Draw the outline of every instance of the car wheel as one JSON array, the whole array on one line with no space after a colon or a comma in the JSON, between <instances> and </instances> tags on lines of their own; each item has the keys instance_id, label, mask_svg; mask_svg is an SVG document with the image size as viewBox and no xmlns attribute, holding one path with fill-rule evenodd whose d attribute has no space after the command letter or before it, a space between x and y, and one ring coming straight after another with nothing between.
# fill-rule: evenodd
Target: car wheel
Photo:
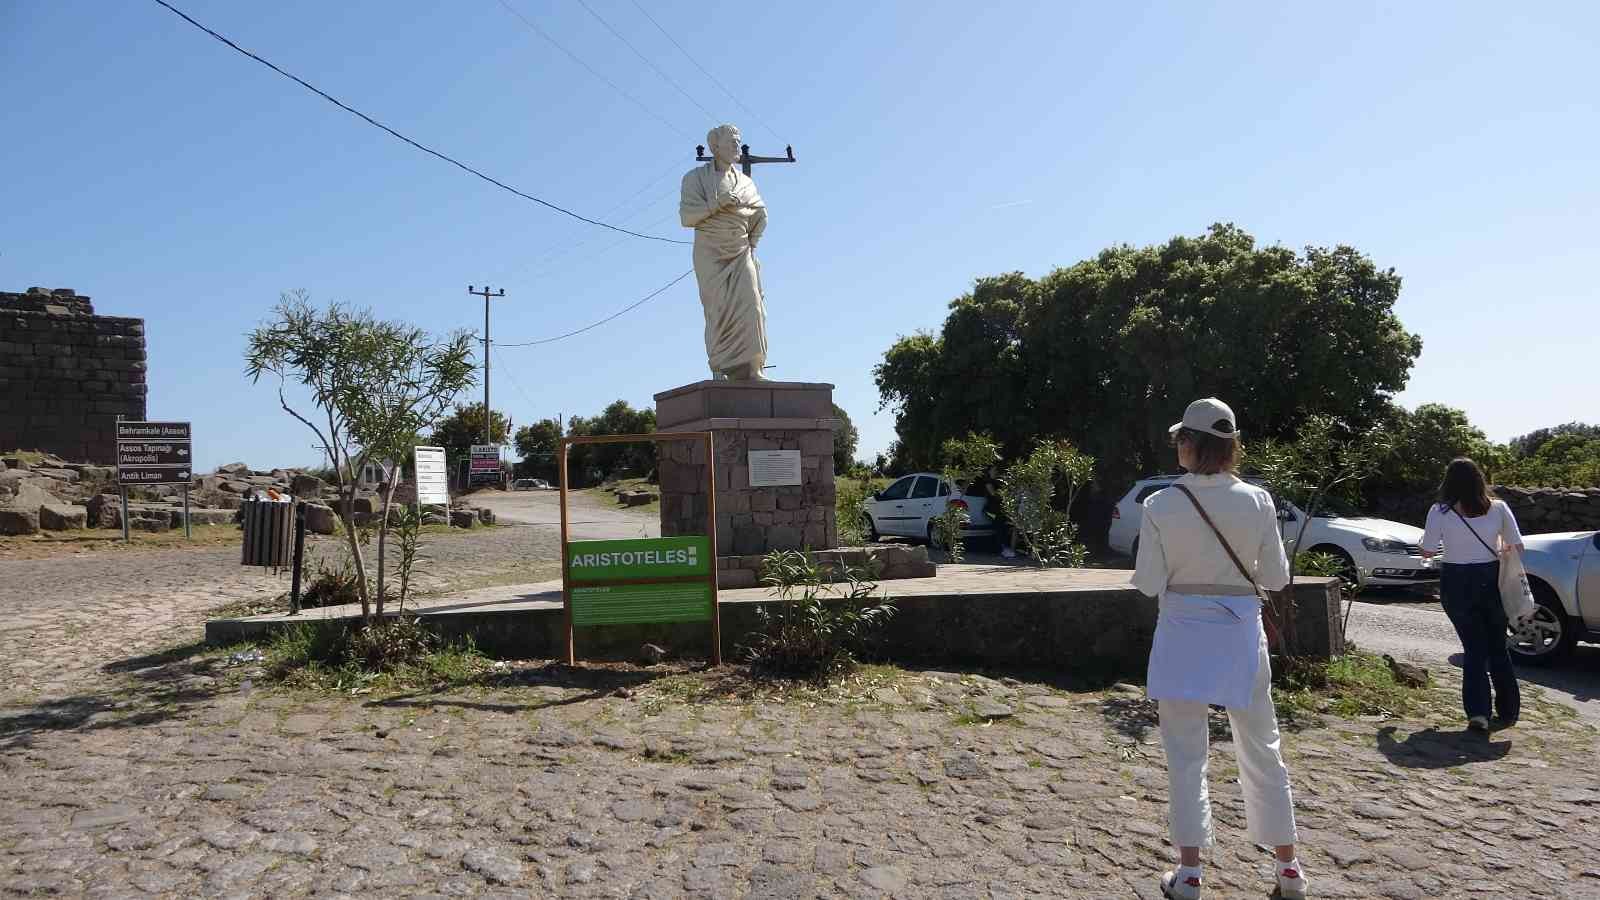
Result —
<instances>
[{"instance_id":1,"label":"car wheel","mask_svg":"<svg viewBox=\"0 0 1600 900\"><path fill-rule=\"evenodd\" d=\"M930 549L943 551L945 548L943 542L939 537L936 524L930 522L927 529L927 542Z\"/></svg>"},{"instance_id":2,"label":"car wheel","mask_svg":"<svg viewBox=\"0 0 1600 900\"><path fill-rule=\"evenodd\" d=\"M866 536L869 542L875 542L880 539L880 535L870 514L863 513L862 518L862 522L863 532Z\"/></svg>"},{"instance_id":3,"label":"car wheel","mask_svg":"<svg viewBox=\"0 0 1600 900\"><path fill-rule=\"evenodd\" d=\"M1570 653L1576 641L1576 632L1552 589L1542 581L1529 579L1536 603L1535 613L1530 635L1522 636L1508 630L1508 647L1517 662L1528 665L1541 666L1553 663Z\"/></svg>"}]
</instances>

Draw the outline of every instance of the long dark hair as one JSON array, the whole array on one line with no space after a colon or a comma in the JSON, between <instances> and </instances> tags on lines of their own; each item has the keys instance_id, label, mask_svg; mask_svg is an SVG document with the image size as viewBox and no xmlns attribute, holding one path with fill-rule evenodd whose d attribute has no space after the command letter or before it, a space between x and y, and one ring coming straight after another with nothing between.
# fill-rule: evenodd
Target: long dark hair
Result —
<instances>
[{"instance_id":1,"label":"long dark hair","mask_svg":"<svg viewBox=\"0 0 1600 900\"><path fill-rule=\"evenodd\" d=\"M1463 514L1470 516L1483 516L1489 511L1492 500L1483 471L1471 458L1459 457L1449 463L1439 490L1439 502L1442 507L1457 506Z\"/></svg>"}]
</instances>

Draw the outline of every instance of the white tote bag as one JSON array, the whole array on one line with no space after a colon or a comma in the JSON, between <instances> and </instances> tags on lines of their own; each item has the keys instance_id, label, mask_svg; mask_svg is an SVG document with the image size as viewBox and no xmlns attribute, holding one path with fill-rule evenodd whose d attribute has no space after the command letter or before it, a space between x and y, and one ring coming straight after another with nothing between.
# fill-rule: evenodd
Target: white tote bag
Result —
<instances>
[{"instance_id":1,"label":"white tote bag","mask_svg":"<svg viewBox=\"0 0 1600 900\"><path fill-rule=\"evenodd\" d=\"M1499 589L1502 602L1508 621L1514 624L1524 617L1533 615L1536 605L1519 552L1509 547L1500 558Z\"/></svg>"},{"instance_id":2,"label":"white tote bag","mask_svg":"<svg viewBox=\"0 0 1600 900\"><path fill-rule=\"evenodd\" d=\"M1499 579L1499 593L1508 622L1515 624L1521 619L1534 613L1536 607L1533 595L1518 551L1505 545L1503 536L1497 536L1497 542L1502 548L1498 553L1489 545L1460 512L1456 511L1458 516L1481 544L1500 560Z\"/></svg>"}]
</instances>

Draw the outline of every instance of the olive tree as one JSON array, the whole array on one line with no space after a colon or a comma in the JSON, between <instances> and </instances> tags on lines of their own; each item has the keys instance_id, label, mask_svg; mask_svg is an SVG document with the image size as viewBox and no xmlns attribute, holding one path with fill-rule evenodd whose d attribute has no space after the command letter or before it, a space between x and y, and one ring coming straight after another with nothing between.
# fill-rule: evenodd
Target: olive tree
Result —
<instances>
[{"instance_id":1,"label":"olive tree","mask_svg":"<svg viewBox=\"0 0 1600 900\"><path fill-rule=\"evenodd\" d=\"M1280 648L1288 656L1297 652L1293 635L1294 587L1306 529L1330 496L1354 501L1361 482L1375 473L1394 452L1394 438L1379 425L1357 430L1347 428L1329 415L1308 416L1293 441L1267 441L1249 453L1247 467L1276 491L1302 504L1304 514L1288 547L1290 580L1282 596L1266 595L1267 618L1278 627ZM1346 571L1339 574L1345 584L1346 608L1340 621L1347 622L1358 574Z\"/></svg>"},{"instance_id":2,"label":"olive tree","mask_svg":"<svg viewBox=\"0 0 1600 900\"><path fill-rule=\"evenodd\" d=\"M288 414L312 430L326 454L338 494L337 512L352 556L364 621L374 618L373 592L354 519L354 503L360 473L369 462L395 461L386 471L379 524L375 615L382 616L385 591L384 553L393 499L404 461L419 432L434 421L463 389L475 383L470 333L457 332L439 341L407 323L377 320L370 311L333 303L323 311L312 306L304 290L283 294L269 321L249 333L245 374L255 383L267 372L279 376L279 403ZM290 405L283 388L290 378L308 390L317 411L303 413Z\"/></svg>"}]
</instances>

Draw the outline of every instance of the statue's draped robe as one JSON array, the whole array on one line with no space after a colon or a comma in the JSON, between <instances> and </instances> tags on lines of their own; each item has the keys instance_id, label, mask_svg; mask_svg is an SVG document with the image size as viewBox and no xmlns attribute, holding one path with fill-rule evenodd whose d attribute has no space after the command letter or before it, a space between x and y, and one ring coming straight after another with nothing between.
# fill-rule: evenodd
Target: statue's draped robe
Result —
<instances>
[{"instance_id":1,"label":"statue's draped robe","mask_svg":"<svg viewBox=\"0 0 1600 900\"><path fill-rule=\"evenodd\" d=\"M719 174L711 162L688 172L682 180L680 215L683 226L695 228L693 262L705 318L705 344L711 372L745 378L759 378L766 359L765 315L759 264L753 252L768 222L766 208L752 180L733 166Z\"/></svg>"}]
</instances>

